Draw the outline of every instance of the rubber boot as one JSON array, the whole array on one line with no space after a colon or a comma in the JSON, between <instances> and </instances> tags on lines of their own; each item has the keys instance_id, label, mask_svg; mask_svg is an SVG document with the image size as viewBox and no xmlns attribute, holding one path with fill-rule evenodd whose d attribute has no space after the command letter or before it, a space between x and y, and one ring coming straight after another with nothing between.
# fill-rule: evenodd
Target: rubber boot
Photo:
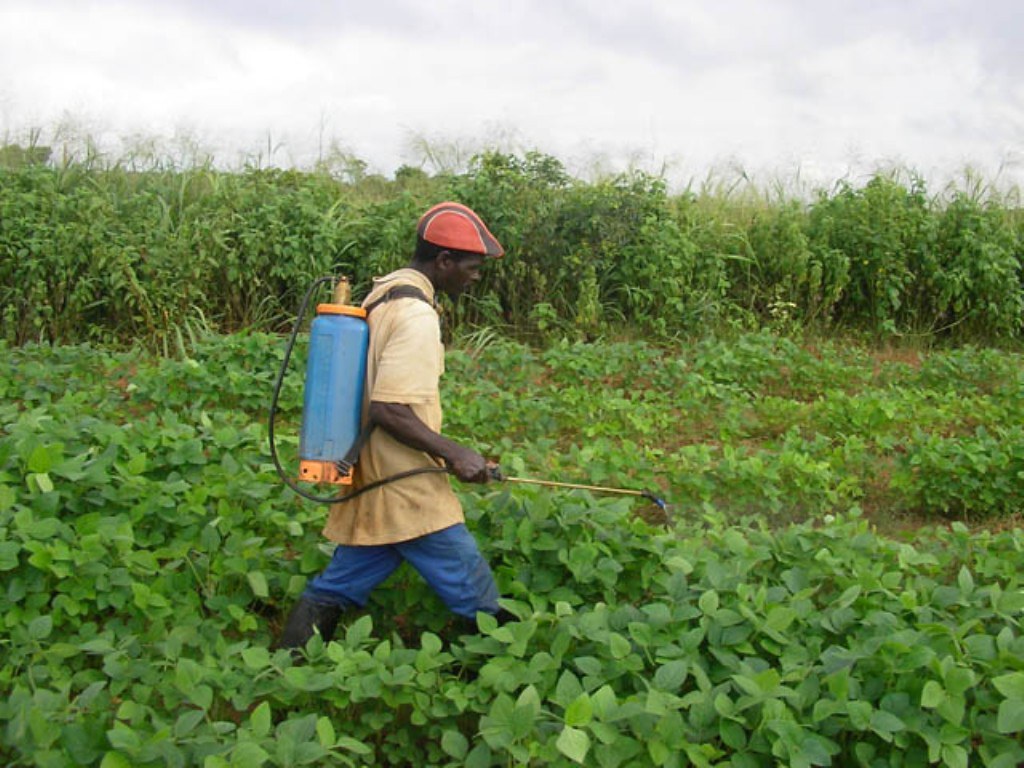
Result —
<instances>
[{"instance_id":1,"label":"rubber boot","mask_svg":"<svg viewBox=\"0 0 1024 768\"><path fill-rule=\"evenodd\" d=\"M318 603L302 596L290 612L274 649L302 649L315 632L319 632L325 643L331 639L338 623L342 610L340 606L333 604Z\"/></svg>"}]
</instances>

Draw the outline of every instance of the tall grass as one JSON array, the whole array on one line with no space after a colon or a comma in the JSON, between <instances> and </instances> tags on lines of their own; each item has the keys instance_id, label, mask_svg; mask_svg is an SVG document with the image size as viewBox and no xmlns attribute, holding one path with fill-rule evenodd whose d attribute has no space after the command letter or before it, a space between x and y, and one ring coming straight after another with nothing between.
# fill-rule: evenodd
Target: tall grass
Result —
<instances>
[{"instance_id":1,"label":"tall grass","mask_svg":"<svg viewBox=\"0 0 1024 768\"><path fill-rule=\"evenodd\" d=\"M483 326L524 338L591 338L627 330L659 337L683 335L723 326L858 332L885 339L901 336L1003 343L1020 337L1024 308L1021 278L1024 220L1016 190L1002 195L974 175L931 194L921 178L906 172L878 173L859 186L845 180L807 197L779 185L758 186L741 173L709 178L680 192L670 192L663 177L638 170L588 181L572 177L559 159L536 152L476 154L464 170L435 172L405 166L391 179L366 174L354 157L306 171L251 166L235 171L218 170L197 151L195 164L161 163L143 151L112 163L93 153L53 160L41 147L0 148L0 337L11 343L99 341L172 349L197 330L278 329L292 316L298 297L315 275L345 272L364 290L372 276L404 264L412 250L414 225L422 209L442 198L458 199L478 210L508 250L508 257L494 265L473 297L452 314L453 328L466 333Z\"/></svg>"}]
</instances>

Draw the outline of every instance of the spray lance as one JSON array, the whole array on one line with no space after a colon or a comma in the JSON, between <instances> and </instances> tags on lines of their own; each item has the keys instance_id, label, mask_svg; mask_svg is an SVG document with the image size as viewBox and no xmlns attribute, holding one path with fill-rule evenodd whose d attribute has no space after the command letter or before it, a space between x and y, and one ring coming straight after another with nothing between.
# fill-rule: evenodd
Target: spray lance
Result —
<instances>
[{"instance_id":1,"label":"spray lance","mask_svg":"<svg viewBox=\"0 0 1024 768\"><path fill-rule=\"evenodd\" d=\"M272 460L280 479L299 496L318 503L339 503L351 500L380 486L424 473L451 473L450 468L441 466L422 467L395 474L341 494L330 496L316 495L301 487L283 468L276 449L275 426L279 396L294 346L313 294L322 284L333 283L332 302L318 304L310 329L310 338L303 397L303 408L299 450L299 481L344 486L352 486L354 465L374 425L361 425L362 407L369 334L366 317L375 304L368 309L351 305L351 290L348 278L325 276L314 281L302 299L273 390L268 423L268 435ZM489 468L490 480L565 489L576 489L599 493L644 497L654 503L668 517L667 502L648 491L644 491L539 479L505 476L496 464ZM417 289L407 286L397 286L380 301L410 297L430 301Z\"/></svg>"},{"instance_id":2,"label":"spray lance","mask_svg":"<svg viewBox=\"0 0 1024 768\"><path fill-rule=\"evenodd\" d=\"M613 494L643 497L654 503L668 517L669 515L668 506L665 500L646 490L636 490L602 486L581 484L576 483L528 478L504 476L499 467L495 466L490 469L491 478L495 480L521 484L531 484L545 487L582 490L605 494Z\"/></svg>"}]
</instances>

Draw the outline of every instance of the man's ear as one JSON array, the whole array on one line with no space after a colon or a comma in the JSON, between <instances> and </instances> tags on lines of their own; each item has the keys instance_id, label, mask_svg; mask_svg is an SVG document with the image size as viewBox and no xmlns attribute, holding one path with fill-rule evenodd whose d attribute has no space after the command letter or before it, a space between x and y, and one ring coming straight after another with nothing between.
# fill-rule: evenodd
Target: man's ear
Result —
<instances>
[{"instance_id":1,"label":"man's ear","mask_svg":"<svg viewBox=\"0 0 1024 768\"><path fill-rule=\"evenodd\" d=\"M451 251L447 250L440 250L435 257L435 267L440 270L445 271L451 268L455 261L455 259Z\"/></svg>"}]
</instances>

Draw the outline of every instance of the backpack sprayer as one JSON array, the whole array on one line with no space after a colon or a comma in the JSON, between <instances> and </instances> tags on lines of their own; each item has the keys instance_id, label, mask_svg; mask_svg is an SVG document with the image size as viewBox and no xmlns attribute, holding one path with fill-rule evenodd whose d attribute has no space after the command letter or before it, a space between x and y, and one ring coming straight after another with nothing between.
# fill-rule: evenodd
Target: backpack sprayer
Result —
<instances>
[{"instance_id":1,"label":"backpack sprayer","mask_svg":"<svg viewBox=\"0 0 1024 768\"><path fill-rule=\"evenodd\" d=\"M351 290L347 278L326 276L314 281L303 298L274 387L269 414L268 435L272 460L279 476L288 487L303 498L320 503L338 503L347 501L381 486L423 473L450 473L450 468L437 466L417 468L375 481L350 492L328 497L314 495L301 487L282 467L276 450L275 425L278 400L292 351L312 295L324 283L333 283L332 302L319 304L310 328L310 339L305 381L299 451L299 481L346 486L352 485L354 466L374 424L361 425L369 332L366 320L368 313L380 303L397 298L416 298L429 301L423 293L411 286L397 286L366 309L351 305ZM652 501L668 516L667 503L652 492L556 481L505 476L496 465L489 469L491 480L620 495L640 496Z\"/></svg>"}]
</instances>

